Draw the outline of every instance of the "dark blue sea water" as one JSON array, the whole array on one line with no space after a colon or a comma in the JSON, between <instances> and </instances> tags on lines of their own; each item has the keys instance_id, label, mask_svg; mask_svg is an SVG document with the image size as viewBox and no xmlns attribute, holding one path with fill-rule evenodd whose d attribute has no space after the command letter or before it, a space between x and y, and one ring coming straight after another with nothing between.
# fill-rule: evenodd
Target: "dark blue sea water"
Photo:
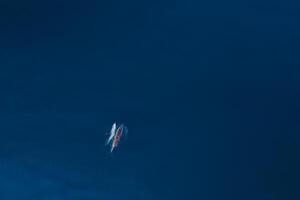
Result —
<instances>
[{"instance_id":1,"label":"dark blue sea water","mask_svg":"<svg viewBox=\"0 0 300 200\"><path fill-rule=\"evenodd\" d=\"M300 158L300 53L300 4L295 1L248 0L244 1L197 1L193 0L137 1L92 1L66 0L39 1L1 0L0 8L0 200L183 200L299 200ZM112 155L104 144L111 126L114 121L126 124L129 130L128 136L123 138L118 149Z\"/></svg>"}]
</instances>

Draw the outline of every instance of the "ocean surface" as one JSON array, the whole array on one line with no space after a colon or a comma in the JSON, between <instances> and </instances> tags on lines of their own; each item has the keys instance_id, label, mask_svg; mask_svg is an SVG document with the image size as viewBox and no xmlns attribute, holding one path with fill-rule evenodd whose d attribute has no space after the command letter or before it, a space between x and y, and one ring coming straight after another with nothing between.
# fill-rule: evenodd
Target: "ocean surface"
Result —
<instances>
[{"instance_id":1,"label":"ocean surface","mask_svg":"<svg viewBox=\"0 0 300 200\"><path fill-rule=\"evenodd\" d=\"M206 200L299 200L300 158L300 37L300 3L293 1L264 0L226 1L167 0L163 1L95 1L63 0L39 1L1 0L0 5L0 200ZM112 154L105 144L107 133L114 122L123 123L128 127L128 135L122 139L117 149Z\"/></svg>"}]
</instances>

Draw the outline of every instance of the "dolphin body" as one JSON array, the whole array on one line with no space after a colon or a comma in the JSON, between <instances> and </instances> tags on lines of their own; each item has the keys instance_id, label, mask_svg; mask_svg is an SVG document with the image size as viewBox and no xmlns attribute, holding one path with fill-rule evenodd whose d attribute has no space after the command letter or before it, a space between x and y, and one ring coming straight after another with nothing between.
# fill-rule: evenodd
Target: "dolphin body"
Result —
<instances>
[{"instance_id":1,"label":"dolphin body","mask_svg":"<svg viewBox=\"0 0 300 200\"><path fill-rule=\"evenodd\" d=\"M109 134L110 135L106 142L106 145L110 144L115 135L116 131L116 124L115 122L112 126L111 130Z\"/></svg>"}]
</instances>

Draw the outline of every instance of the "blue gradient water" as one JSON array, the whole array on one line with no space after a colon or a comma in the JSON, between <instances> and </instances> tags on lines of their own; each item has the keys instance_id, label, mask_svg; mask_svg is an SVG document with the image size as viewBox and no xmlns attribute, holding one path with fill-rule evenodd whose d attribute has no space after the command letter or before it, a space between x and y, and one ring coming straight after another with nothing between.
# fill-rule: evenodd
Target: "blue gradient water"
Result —
<instances>
[{"instance_id":1,"label":"blue gradient water","mask_svg":"<svg viewBox=\"0 0 300 200\"><path fill-rule=\"evenodd\" d=\"M223 200L292 200L300 198L299 190L300 140L299 134L300 92L299 71L300 33L298 3L290 1L155 1L39 1L31 0L25 1L0 1L0 200L26 199L41 200L55 199L74 200L80 199L147 200L186 199ZM128 137L124 138L116 152L111 155L104 145L109 129L114 121L127 124L129 131Z\"/></svg>"}]
</instances>

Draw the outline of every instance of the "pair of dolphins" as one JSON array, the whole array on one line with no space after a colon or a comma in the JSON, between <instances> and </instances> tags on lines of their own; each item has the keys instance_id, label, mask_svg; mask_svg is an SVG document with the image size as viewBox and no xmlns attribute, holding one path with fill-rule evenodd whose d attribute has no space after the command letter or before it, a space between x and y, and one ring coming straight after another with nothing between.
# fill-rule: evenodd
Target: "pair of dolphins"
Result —
<instances>
[{"instance_id":1,"label":"pair of dolphins","mask_svg":"<svg viewBox=\"0 0 300 200\"><path fill-rule=\"evenodd\" d=\"M110 145L111 147L110 152L113 152L114 150L119 144L121 137L125 134L127 134L128 130L126 126L123 124L118 125L115 123L113 123L112 127L109 134L109 137L106 142L106 145Z\"/></svg>"}]
</instances>

